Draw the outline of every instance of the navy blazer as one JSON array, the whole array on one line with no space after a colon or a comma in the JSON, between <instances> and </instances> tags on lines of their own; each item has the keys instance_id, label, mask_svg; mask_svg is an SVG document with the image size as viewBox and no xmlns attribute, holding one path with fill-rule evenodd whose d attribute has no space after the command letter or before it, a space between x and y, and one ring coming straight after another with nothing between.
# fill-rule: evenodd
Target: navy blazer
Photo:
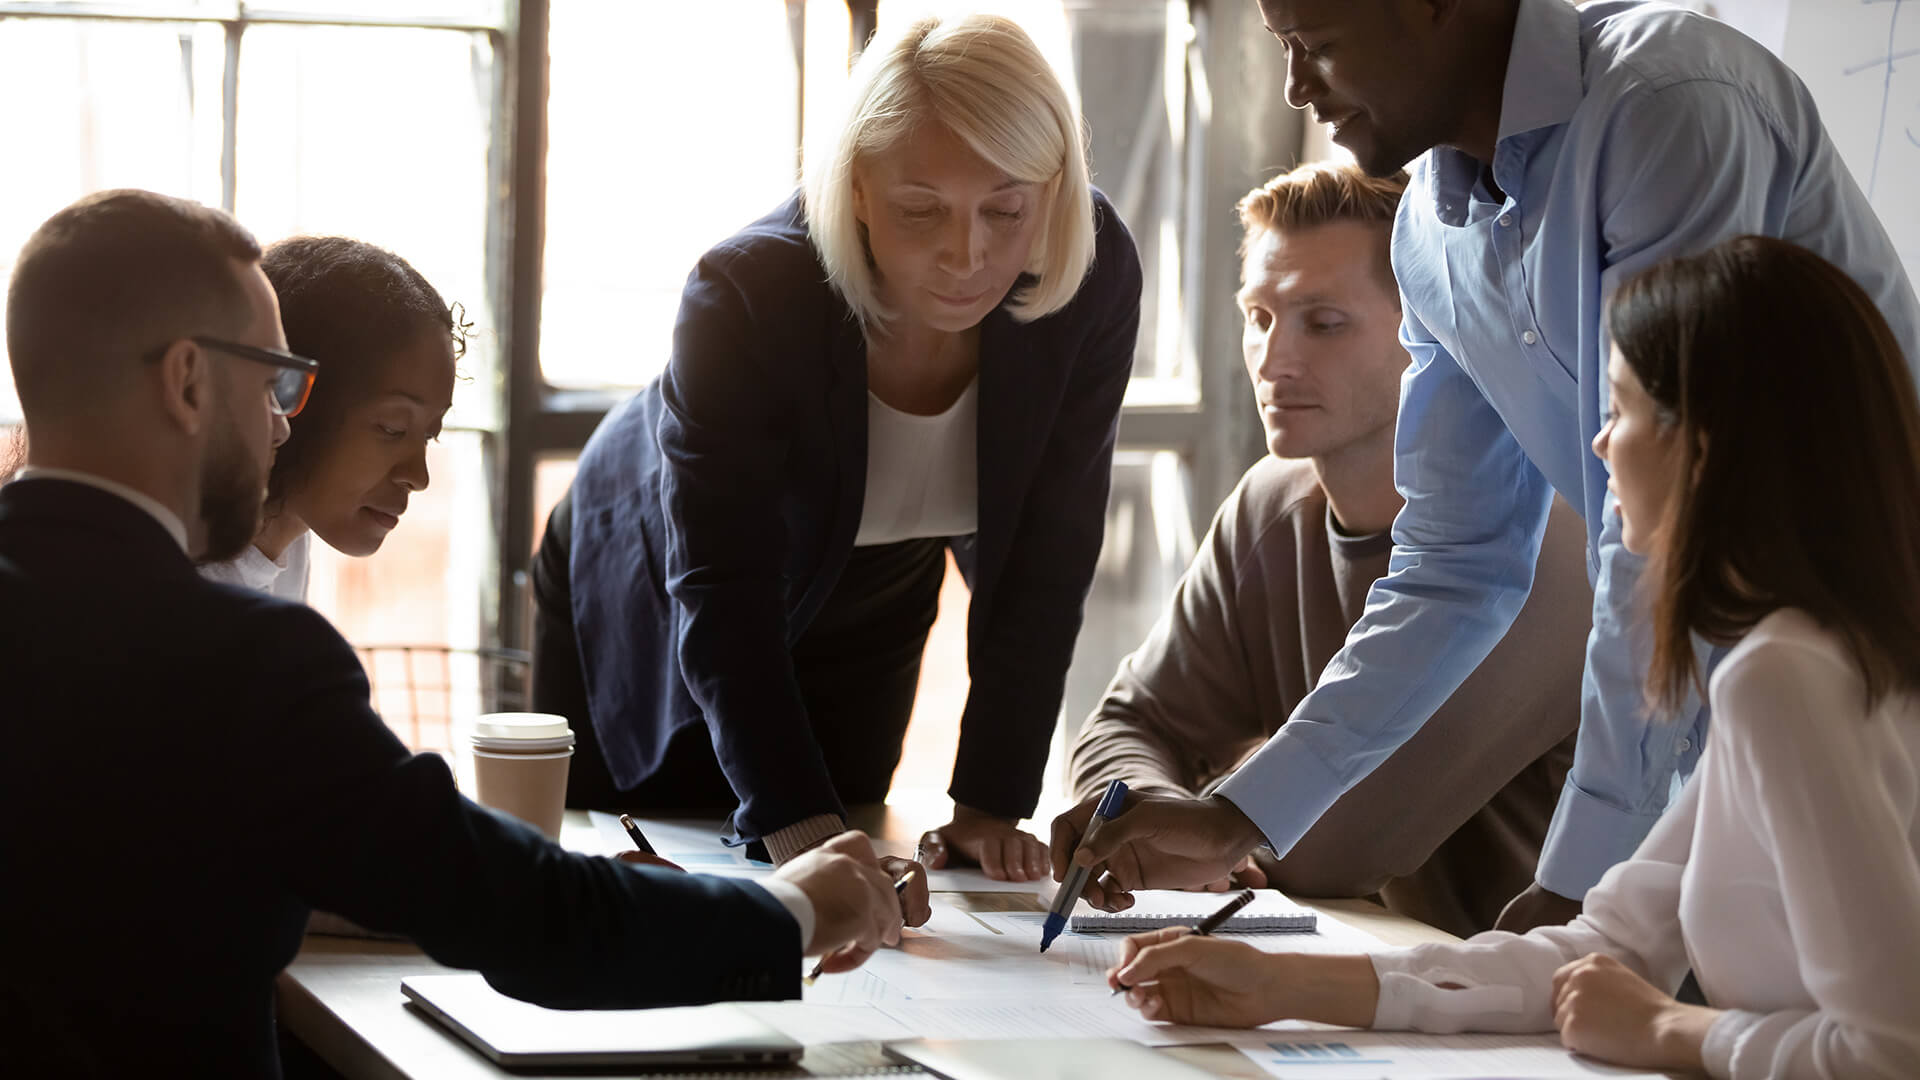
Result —
<instances>
[{"instance_id":1,"label":"navy blazer","mask_svg":"<svg viewBox=\"0 0 1920 1080\"><path fill-rule=\"evenodd\" d=\"M806 716L789 652L835 585L855 544L865 493L868 404L865 341L846 303L826 282L797 196L704 255L685 286L669 364L658 380L610 413L584 448L573 483L570 576L574 624L593 725L616 786L629 789L653 773L674 731L705 719L722 769L742 802L732 821L738 837L757 838L819 813L843 813ZM1068 666L1101 543L1118 415L1133 363L1142 275L1131 238L1105 197L1095 191L1096 254L1076 298L1052 315L1022 325L1001 305L984 320L979 340L978 533L948 541L971 587L967 641L971 682L950 793L961 804L1006 817L1025 817L1035 806Z\"/></svg>"},{"instance_id":2,"label":"navy blazer","mask_svg":"<svg viewBox=\"0 0 1920 1080\"><path fill-rule=\"evenodd\" d=\"M480 970L503 992L557 1007L623 1007L798 995L800 944L794 919L764 890L735 881L635 867L565 852L528 827L463 800L442 757L408 753L372 710L358 658L326 620L306 607L200 578L173 538L147 513L115 495L60 479L23 479L0 488L0 910L0 1069L21 1076L278 1076L273 979L298 951L310 907L336 911L367 927L409 935L439 963Z\"/></svg>"}]
</instances>

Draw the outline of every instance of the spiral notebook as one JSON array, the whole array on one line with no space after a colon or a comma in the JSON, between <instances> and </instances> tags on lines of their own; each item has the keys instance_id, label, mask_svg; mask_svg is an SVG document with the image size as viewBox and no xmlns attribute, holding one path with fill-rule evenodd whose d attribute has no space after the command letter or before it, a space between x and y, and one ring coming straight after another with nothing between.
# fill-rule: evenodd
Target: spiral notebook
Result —
<instances>
[{"instance_id":1,"label":"spiral notebook","mask_svg":"<svg viewBox=\"0 0 1920 1080\"><path fill-rule=\"evenodd\" d=\"M1081 901L1069 920L1069 931L1082 933L1131 932L1198 924L1221 906L1230 895L1172 890L1136 890L1133 907L1118 913L1102 912ZM1317 913L1297 906L1277 890L1257 889L1255 900L1226 921L1219 932L1260 933L1293 932L1308 933L1316 931Z\"/></svg>"}]
</instances>

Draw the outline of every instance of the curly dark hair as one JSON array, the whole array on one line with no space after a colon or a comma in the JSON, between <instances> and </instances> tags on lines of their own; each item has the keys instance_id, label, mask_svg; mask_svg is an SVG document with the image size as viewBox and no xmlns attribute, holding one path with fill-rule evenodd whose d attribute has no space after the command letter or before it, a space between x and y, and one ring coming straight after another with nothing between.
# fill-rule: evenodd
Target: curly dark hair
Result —
<instances>
[{"instance_id":1,"label":"curly dark hair","mask_svg":"<svg viewBox=\"0 0 1920 1080\"><path fill-rule=\"evenodd\" d=\"M319 360L321 367L306 406L291 425L288 440L278 449L268 483L267 513L276 514L290 491L300 486L338 438L346 412L375 393L383 366L395 352L413 345L425 334L446 334L457 358L464 356L469 327L458 304L449 306L434 287L403 258L378 246L345 237L299 236L277 242L265 251L260 264L277 293L290 351Z\"/></svg>"}]
</instances>

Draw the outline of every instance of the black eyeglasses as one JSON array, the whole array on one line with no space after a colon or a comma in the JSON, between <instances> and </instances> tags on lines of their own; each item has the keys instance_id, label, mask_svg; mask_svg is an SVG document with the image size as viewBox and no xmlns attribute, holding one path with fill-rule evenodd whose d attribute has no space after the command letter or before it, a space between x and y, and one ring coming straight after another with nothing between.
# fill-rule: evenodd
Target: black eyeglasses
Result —
<instances>
[{"instance_id":1,"label":"black eyeglasses","mask_svg":"<svg viewBox=\"0 0 1920 1080\"><path fill-rule=\"evenodd\" d=\"M206 336L193 336L191 340L204 347L272 366L280 370L271 387L270 406L277 415L291 418L298 414L307 402L319 367L315 360L279 350L244 344Z\"/></svg>"}]
</instances>

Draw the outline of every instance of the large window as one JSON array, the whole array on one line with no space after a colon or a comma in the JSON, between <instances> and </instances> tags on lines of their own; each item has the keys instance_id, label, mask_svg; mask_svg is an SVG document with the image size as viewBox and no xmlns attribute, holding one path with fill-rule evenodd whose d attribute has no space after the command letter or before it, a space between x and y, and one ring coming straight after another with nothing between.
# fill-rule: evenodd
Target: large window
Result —
<instances>
[{"instance_id":1,"label":"large window","mask_svg":"<svg viewBox=\"0 0 1920 1080\"><path fill-rule=\"evenodd\" d=\"M228 208L265 243L302 232L349 235L387 247L412 262L475 326L445 434L428 458L433 480L379 554L348 560L315 542L311 601L359 646L401 643L470 650L489 640L493 618L493 450L500 428L501 321L507 278L504 256L508 38L500 0L275 0L274 5L150 0L136 3L0 3L0 141L10 166L0 172L0 258L10 268L21 242L51 213L89 191L139 186ZM477 707L476 676L459 672L422 697L418 683L370 666L385 714L404 739L423 748L446 745L446 714ZM0 362L0 427L19 419L10 373Z\"/></svg>"},{"instance_id":2,"label":"large window","mask_svg":"<svg viewBox=\"0 0 1920 1080\"><path fill-rule=\"evenodd\" d=\"M1069 735L1097 699L1119 658L1140 642L1193 549L1195 529L1258 450L1258 442L1209 437L1234 426L1218 412L1242 406L1237 352L1223 357L1233 380L1207 390L1193 308L1199 260L1224 258L1232 278L1236 240L1196 226L1195 181L1206 179L1205 132L1213 117L1195 16L1184 0L743 0L731 4L644 5L615 0L552 0L540 327L528 377L515 385L515 442L508 470L526 478L507 515L507 555L523 569L549 505L564 491L574 455L608 405L652 379L665 363L680 289L698 255L789 195L798 182L801 146L837 120L849 57L864 31L932 11L989 10L1018 19L1063 75L1084 112L1095 176L1135 235L1145 270L1142 328L1122 431L1105 547L1069 683L1062 736ZM964 644L965 590L950 579L923 672L921 694L895 791L944 789L966 691ZM525 601L514 601L507 620L525 620ZM509 572L508 587L524 589L524 575ZM1233 343L1239 318L1226 301ZM726 79L707 77L724 64Z\"/></svg>"},{"instance_id":3,"label":"large window","mask_svg":"<svg viewBox=\"0 0 1920 1080\"><path fill-rule=\"evenodd\" d=\"M476 325L446 436L430 461L435 479L378 556L348 561L318 548L311 599L359 645L524 646L527 566L546 510L565 488L572 460L608 407L652 378L665 362L681 283L701 252L784 199L797 184L802 143L835 122L849 60L872 28L932 10L983 8L1018 18L1065 76L1085 115L1096 179L1131 228L1145 266L1142 330L1121 429L1106 541L1067 693L1065 736L1089 710L1120 656L1143 637L1213 507L1260 448L1238 355L1236 226L1224 209L1268 170L1293 161L1298 124L1261 71L1254 6L1165 0L294 0L124 0L118 3L0 2L0 124L0 143L19 166L0 171L0 258L8 261L37 222L84 191L143 186L230 208L266 242L297 232L347 233L394 249L416 264ZM910 787L944 787L964 692L964 589L948 588L901 782ZM419 746L444 745L448 729L370 661L380 703L404 738ZM0 426L18 415L0 364ZM447 679L468 690L487 679L473 669Z\"/></svg>"}]
</instances>

